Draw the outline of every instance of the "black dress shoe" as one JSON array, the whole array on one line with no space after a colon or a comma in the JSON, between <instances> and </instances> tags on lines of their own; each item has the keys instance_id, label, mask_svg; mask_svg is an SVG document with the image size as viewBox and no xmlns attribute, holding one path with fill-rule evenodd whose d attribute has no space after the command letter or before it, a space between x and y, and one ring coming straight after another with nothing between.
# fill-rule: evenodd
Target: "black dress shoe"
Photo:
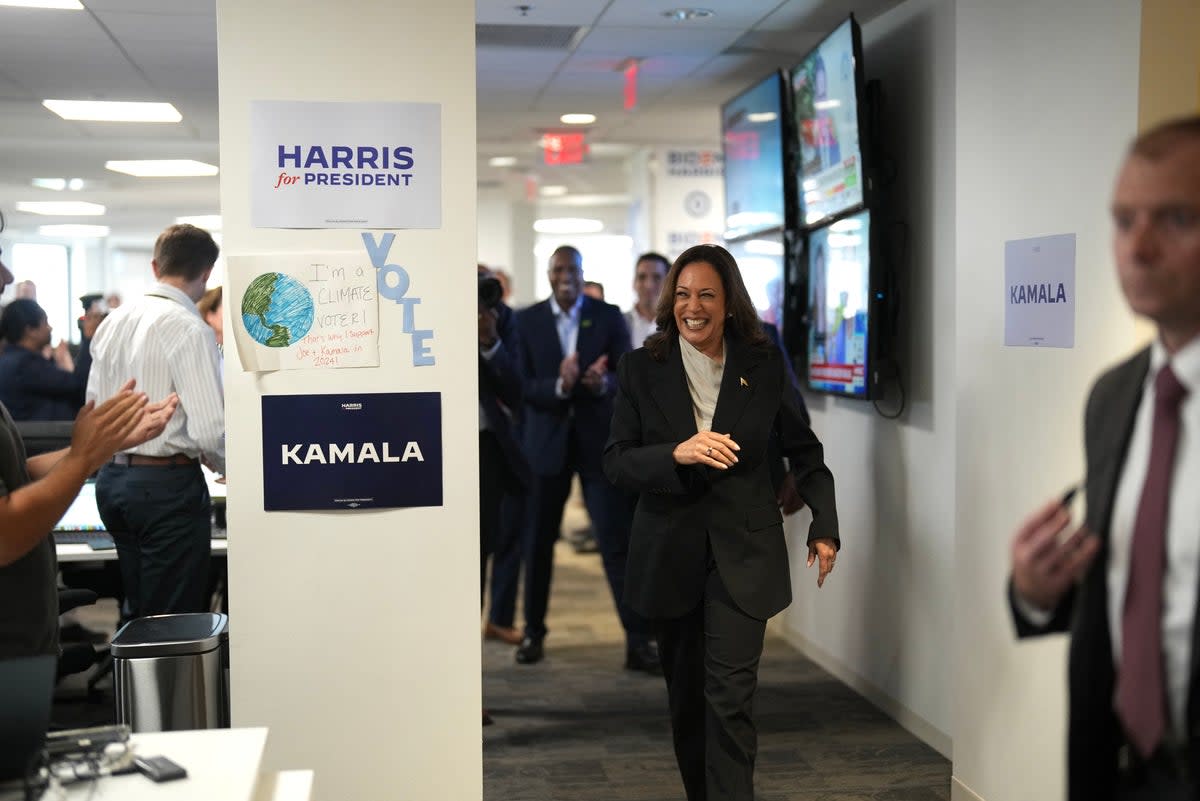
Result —
<instances>
[{"instance_id":1,"label":"black dress shoe","mask_svg":"<svg viewBox=\"0 0 1200 801\"><path fill-rule=\"evenodd\" d=\"M541 638L535 638L530 636L526 636L518 647L515 653L515 661L519 664L533 664L542 660L544 656L543 642Z\"/></svg>"},{"instance_id":2,"label":"black dress shoe","mask_svg":"<svg viewBox=\"0 0 1200 801\"><path fill-rule=\"evenodd\" d=\"M654 641L627 646L625 669L640 671L653 675L662 675L662 667L657 645Z\"/></svg>"}]
</instances>

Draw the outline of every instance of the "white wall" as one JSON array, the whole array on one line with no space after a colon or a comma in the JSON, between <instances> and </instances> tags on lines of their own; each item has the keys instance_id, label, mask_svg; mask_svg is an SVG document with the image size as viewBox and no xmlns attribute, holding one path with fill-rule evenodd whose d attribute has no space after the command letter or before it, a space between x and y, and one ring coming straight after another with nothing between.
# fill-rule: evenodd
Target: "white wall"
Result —
<instances>
[{"instance_id":1,"label":"white wall","mask_svg":"<svg viewBox=\"0 0 1200 801\"><path fill-rule=\"evenodd\" d=\"M1122 149L1137 129L1140 3L1132 0L1098 3L1034 0L959 0L956 15L958 103L954 113L956 177L954 362L957 384L957 492L954 603L954 771L958 796L968 798L968 789L988 801L1015 801L1062 797L1065 759L1065 639L1015 645L1004 599L1011 532L1027 512L1082 477L1082 410L1087 388L1101 368L1134 348L1134 328L1114 278L1106 210ZM1077 234L1075 349L1003 348L1003 247L1006 240L1061 233Z\"/></svg>"},{"instance_id":2,"label":"white wall","mask_svg":"<svg viewBox=\"0 0 1200 801\"><path fill-rule=\"evenodd\" d=\"M271 727L264 769L313 768L315 799L479 799L482 795L477 476L476 281L471 265L476 256L475 95L473 51L475 4L464 0L441 1L434 10L415 0L355 0L298 6L284 0L217 0L224 245L227 254L363 249L359 231L250 229L249 220L249 104L252 99L433 102L441 104L442 228L398 231L391 254L411 270L419 327L432 329L436 366L413 368L411 338L402 332L402 307L380 300L380 368L244 374L232 349L226 363L232 710L234 725ZM393 392L438 390L442 397L444 507L321 513L263 512L260 396L264 394Z\"/></svg>"},{"instance_id":3,"label":"white wall","mask_svg":"<svg viewBox=\"0 0 1200 801\"><path fill-rule=\"evenodd\" d=\"M902 315L898 345L910 408L896 421L881 419L869 403L809 395L814 428L826 446L826 459L836 477L843 550L830 581L818 592L813 570L804 570L808 517L802 512L788 527L796 599L780 621L783 633L828 669L944 753L949 754L953 719L949 689L953 673L947 651L953 626L954 512L955 483L954 246L954 6L952 0L912 0L864 27L864 60L867 79L880 78L886 95L886 145L899 173L884 217L908 224L912 251L900 270Z\"/></svg>"}]
</instances>

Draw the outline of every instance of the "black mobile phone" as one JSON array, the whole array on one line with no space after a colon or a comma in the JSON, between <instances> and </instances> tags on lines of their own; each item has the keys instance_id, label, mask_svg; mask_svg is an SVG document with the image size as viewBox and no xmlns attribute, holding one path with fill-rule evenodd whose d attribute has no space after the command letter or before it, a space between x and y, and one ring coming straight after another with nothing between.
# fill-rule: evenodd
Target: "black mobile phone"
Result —
<instances>
[{"instance_id":1,"label":"black mobile phone","mask_svg":"<svg viewBox=\"0 0 1200 801\"><path fill-rule=\"evenodd\" d=\"M137 756L133 761L138 771L155 782L162 782L185 778L188 774L183 767L163 756Z\"/></svg>"}]
</instances>

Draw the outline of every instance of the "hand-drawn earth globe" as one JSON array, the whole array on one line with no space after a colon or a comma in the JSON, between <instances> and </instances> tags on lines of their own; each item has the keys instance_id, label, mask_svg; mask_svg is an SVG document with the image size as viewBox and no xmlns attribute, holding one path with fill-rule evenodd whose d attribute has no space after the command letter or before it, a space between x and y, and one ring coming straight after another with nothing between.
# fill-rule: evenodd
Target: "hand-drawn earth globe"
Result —
<instances>
[{"instance_id":1,"label":"hand-drawn earth globe","mask_svg":"<svg viewBox=\"0 0 1200 801\"><path fill-rule=\"evenodd\" d=\"M252 280L243 295L241 309L244 326L248 333L258 342L269 347L287 347L296 343L308 334L314 320L314 304L312 296L305 286L289 275L273 272L261 274Z\"/></svg>"}]
</instances>

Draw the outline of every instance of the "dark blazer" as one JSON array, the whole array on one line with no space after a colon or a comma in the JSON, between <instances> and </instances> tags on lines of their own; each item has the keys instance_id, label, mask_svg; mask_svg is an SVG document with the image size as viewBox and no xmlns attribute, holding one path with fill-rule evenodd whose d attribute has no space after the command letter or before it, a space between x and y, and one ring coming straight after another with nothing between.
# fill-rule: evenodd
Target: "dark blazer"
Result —
<instances>
[{"instance_id":1,"label":"dark blazer","mask_svg":"<svg viewBox=\"0 0 1200 801\"><path fill-rule=\"evenodd\" d=\"M584 296L576 345L580 373L603 354L608 354L608 379L604 392L597 395L578 382L567 399L558 398L554 389L564 355L560 344L550 299L532 305L516 314L524 381L525 417L523 431L525 450L535 474L542 476L556 475L567 468L568 446L572 433L576 437L578 449L576 469L587 472L598 472L612 414L612 399L616 389L615 371L619 358L630 350L629 333L619 307Z\"/></svg>"},{"instance_id":2,"label":"dark blazer","mask_svg":"<svg viewBox=\"0 0 1200 801\"><path fill-rule=\"evenodd\" d=\"M625 596L632 608L651 618L682 616L699 603L705 586L708 542L724 583L736 604L749 615L763 620L785 608L791 601L791 583L782 521L770 475L768 442L775 435L797 478L797 489L814 515L807 539L829 538L839 542L833 477L823 460L823 446L805 423L792 392L785 392L786 375L781 352L770 343L750 347L731 338L726 340L726 366L713 421L713 431L729 434L740 445L739 462L728 470L677 465L671 455L676 445L697 433L678 341L671 342L665 362L656 362L644 347L622 358L611 433L604 457L606 475L618 486L640 493L631 536Z\"/></svg>"},{"instance_id":3,"label":"dark blazer","mask_svg":"<svg viewBox=\"0 0 1200 801\"><path fill-rule=\"evenodd\" d=\"M519 444L518 433L523 402L521 358L519 339L513 309L501 303L497 308L497 326L499 334L499 347L490 359L478 356L479 402L490 431L494 434L510 468L502 478L506 491L516 494L524 493L530 488L532 476L530 466Z\"/></svg>"},{"instance_id":4,"label":"dark blazer","mask_svg":"<svg viewBox=\"0 0 1200 801\"><path fill-rule=\"evenodd\" d=\"M1068 796L1071 801L1095 801L1112 798L1117 781L1118 752L1125 740L1112 705L1116 680L1108 615L1107 579L1113 503L1150 364L1149 347L1100 376L1090 392L1085 415L1087 526L1101 538L1101 551L1078 586L1059 604L1050 623L1044 627L1033 626L1012 607L1018 637L1070 631L1069 680ZM1192 675L1187 706L1188 733L1187 756L1193 776L1200 775L1200 699L1200 638L1193 634Z\"/></svg>"},{"instance_id":5,"label":"dark blazer","mask_svg":"<svg viewBox=\"0 0 1200 801\"><path fill-rule=\"evenodd\" d=\"M83 404L91 363L90 342L85 340L75 360L74 372L65 371L52 361L23 347L10 344L0 352L0 399L8 408L13 419L17 421L40 421L73 420Z\"/></svg>"}]
</instances>

